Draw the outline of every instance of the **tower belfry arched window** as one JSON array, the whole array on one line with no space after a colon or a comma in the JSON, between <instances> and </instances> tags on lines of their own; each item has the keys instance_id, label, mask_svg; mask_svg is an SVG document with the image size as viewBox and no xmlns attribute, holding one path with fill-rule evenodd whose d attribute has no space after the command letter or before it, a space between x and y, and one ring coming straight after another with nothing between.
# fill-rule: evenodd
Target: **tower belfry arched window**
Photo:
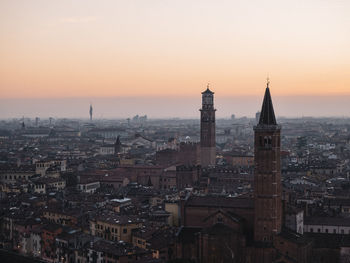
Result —
<instances>
[{"instance_id":1,"label":"tower belfry arched window","mask_svg":"<svg viewBox=\"0 0 350 263\"><path fill-rule=\"evenodd\" d=\"M272 146L272 140L271 136L264 136L264 147L267 148L271 148Z\"/></svg>"}]
</instances>

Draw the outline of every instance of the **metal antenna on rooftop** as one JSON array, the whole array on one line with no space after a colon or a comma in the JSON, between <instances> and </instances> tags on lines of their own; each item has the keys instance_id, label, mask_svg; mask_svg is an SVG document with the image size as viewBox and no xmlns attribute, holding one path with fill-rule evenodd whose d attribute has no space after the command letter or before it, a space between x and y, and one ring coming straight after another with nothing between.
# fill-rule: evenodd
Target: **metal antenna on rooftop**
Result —
<instances>
[{"instance_id":1,"label":"metal antenna on rooftop","mask_svg":"<svg viewBox=\"0 0 350 263\"><path fill-rule=\"evenodd\" d=\"M89 108L90 121L92 121L93 109L91 101L90 104L90 110Z\"/></svg>"}]
</instances>

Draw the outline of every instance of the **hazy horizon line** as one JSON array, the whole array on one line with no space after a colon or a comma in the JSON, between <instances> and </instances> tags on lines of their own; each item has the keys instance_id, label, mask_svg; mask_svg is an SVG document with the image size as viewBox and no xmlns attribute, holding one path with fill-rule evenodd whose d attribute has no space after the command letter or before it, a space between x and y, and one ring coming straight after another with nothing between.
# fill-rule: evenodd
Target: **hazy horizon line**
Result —
<instances>
[{"instance_id":1,"label":"hazy horizon line","mask_svg":"<svg viewBox=\"0 0 350 263\"><path fill-rule=\"evenodd\" d=\"M138 115L147 115L152 118L196 118L199 114L199 110L201 106L201 96L150 96L146 97L142 96L116 97L87 97L65 98L44 98L26 99L20 98L8 99L0 98L0 119L21 117L23 116L64 118L85 118L89 117L89 108L91 103L93 106L93 117L97 119L106 118L126 118ZM346 96L280 96L272 94L273 103L276 116L293 117L313 116L314 117L346 117L350 116L350 95ZM215 100L214 104L217 111L216 118L226 118L232 115L239 116L254 117L261 108L263 98L263 94L259 96L215 96Z\"/></svg>"},{"instance_id":2,"label":"hazy horizon line","mask_svg":"<svg viewBox=\"0 0 350 263\"><path fill-rule=\"evenodd\" d=\"M348 116L343 115L325 116L310 116L307 115L303 116L276 116L276 119L287 119L285 120L294 119L350 119L350 115ZM176 116L162 117L153 117L147 115L147 120L155 121L156 120L199 120L199 116L187 117ZM40 120L48 120L51 118L58 120L66 119L75 120L85 120L90 122L90 117L76 117L54 116L45 116L43 117L39 117ZM20 117L13 117L1 118L0 116L0 121L9 120L19 120L26 119L35 120L36 116L24 116ZM96 121L107 120L126 120L129 118L119 117L104 117L100 118L92 118L92 122ZM235 116L235 120L246 118L249 119L255 119L255 116ZM216 117L216 120L229 120L231 119L230 115L225 117ZM139 115L140 118L145 115ZM132 122L132 115L130 119Z\"/></svg>"}]
</instances>

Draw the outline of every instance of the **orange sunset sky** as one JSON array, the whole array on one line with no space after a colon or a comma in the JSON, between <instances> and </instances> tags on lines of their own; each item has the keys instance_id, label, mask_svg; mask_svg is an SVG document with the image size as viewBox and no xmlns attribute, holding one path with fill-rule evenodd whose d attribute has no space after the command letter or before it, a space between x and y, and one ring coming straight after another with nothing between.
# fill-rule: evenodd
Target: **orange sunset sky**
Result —
<instances>
[{"instance_id":1,"label":"orange sunset sky","mask_svg":"<svg viewBox=\"0 0 350 263\"><path fill-rule=\"evenodd\" d=\"M350 0L241 0L112 0L108 1L84 0L67 1L63 0L1 0L0 8L0 100L10 105L11 100L21 99L24 104L34 99L80 98L119 97L168 97L172 96L189 97L198 96L209 81L218 99L233 96L262 96L267 75L271 76L272 96L350 96Z\"/></svg>"}]
</instances>

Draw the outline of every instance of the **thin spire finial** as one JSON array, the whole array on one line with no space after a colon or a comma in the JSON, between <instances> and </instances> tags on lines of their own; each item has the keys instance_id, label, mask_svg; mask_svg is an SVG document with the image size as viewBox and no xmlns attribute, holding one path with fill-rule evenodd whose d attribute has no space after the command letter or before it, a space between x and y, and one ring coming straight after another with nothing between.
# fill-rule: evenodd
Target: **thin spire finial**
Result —
<instances>
[{"instance_id":1,"label":"thin spire finial","mask_svg":"<svg viewBox=\"0 0 350 263\"><path fill-rule=\"evenodd\" d=\"M209 89L210 85L209 81L207 84L207 89Z\"/></svg>"},{"instance_id":2,"label":"thin spire finial","mask_svg":"<svg viewBox=\"0 0 350 263\"><path fill-rule=\"evenodd\" d=\"M270 81L269 76L268 74L267 79L267 88L269 88Z\"/></svg>"}]
</instances>

